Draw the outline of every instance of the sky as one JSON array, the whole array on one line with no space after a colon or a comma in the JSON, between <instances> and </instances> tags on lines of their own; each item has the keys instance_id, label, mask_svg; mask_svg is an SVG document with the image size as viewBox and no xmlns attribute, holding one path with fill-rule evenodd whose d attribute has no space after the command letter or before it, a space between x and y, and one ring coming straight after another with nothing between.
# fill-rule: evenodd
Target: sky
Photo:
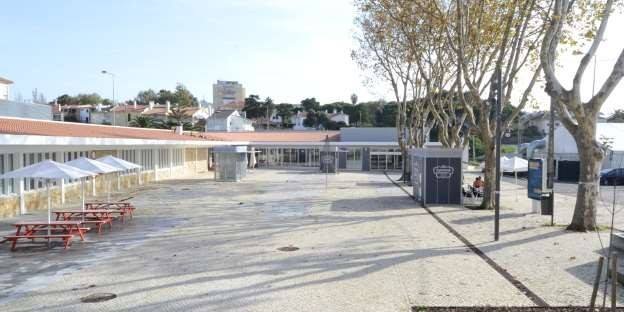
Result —
<instances>
[{"instance_id":1,"label":"sky","mask_svg":"<svg viewBox=\"0 0 624 312\"><path fill-rule=\"evenodd\" d=\"M149 0L64 1L11 1L3 3L0 18L5 26L0 29L0 38L6 42L0 50L0 76L15 81L11 94L21 93L25 99L30 99L32 89L36 88L50 100L62 94L96 92L105 97L112 97L111 77L101 74L102 69L116 74L116 100L133 98L141 89L173 89L178 82L183 83L199 98L212 102L212 84L219 80L235 80L242 83L248 94L258 94L263 98L269 96L276 102L299 103L303 98L316 97L321 103L348 101L353 92L363 99L377 99L383 96L367 90L362 83L364 77L349 55L353 47L354 11L351 0L319 0L305 1L287 0L169 1Z\"/></svg>"},{"instance_id":2,"label":"sky","mask_svg":"<svg viewBox=\"0 0 624 312\"><path fill-rule=\"evenodd\" d=\"M177 83L183 83L199 98L212 102L212 84L219 80L236 80L243 84L248 94L257 94L264 98L269 96L277 103L298 103L304 98L315 97L322 103L349 100L351 94L356 93L361 101L392 98L387 83L363 84L368 74L361 71L351 58L351 51L357 46L353 36L355 11L351 0L129 0L83 1L75 0L41 1L10 1L3 3L0 18L4 25L0 30L0 38L5 42L0 49L0 76L13 80L12 95L20 93L24 99L30 99L32 90L36 88L50 100L60 95L96 92L105 97L112 97L111 77L101 74L102 69L116 74L116 101L131 99L142 89L174 89ZM597 85L601 83L624 45L618 33L624 26L622 15L613 18L607 31L607 38L598 52ZM624 84L621 84L605 105L604 111L608 113L617 108L624 108ZM562 59L560 73L565 84L573 74L578 60L568 56ZM543 109L548 101L541 85L537 85L532 94ZM593 68L589 68L583 86L584 97L590 96Z\"/></svg>"}]
</instances>

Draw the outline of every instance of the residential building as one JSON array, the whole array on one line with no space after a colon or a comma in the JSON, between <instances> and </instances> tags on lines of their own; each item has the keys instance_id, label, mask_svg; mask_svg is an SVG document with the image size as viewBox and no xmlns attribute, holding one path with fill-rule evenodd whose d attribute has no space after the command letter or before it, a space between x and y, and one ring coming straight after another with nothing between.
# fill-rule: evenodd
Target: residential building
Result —
<instances>
[{"instance_id":1,"label":"residential building","mask_svg":"<svg viewBox=\"0 0 624 312\"><path fill-rule=\"evenodd\" d=\"M306 116L307 113L305 112L298 111L296 115L294 117L294 121L293 130L299 131L306 130L312 130L312 128L308 127L305 126L304 123Z\"/></svg>"},{"instance_id":2,"label":"residential building","mask_svg":"<svg viewBox=\"0 0 624 312\"><path fill-rule=\"evenodd\" d=\"M247 132L255 130L252 121L240 115L240 113L236 110L222 110L214 113L211 117L207 119L205 128L207 132L214 131L237 132Z\"/></svg>"},{"instance_id":3,"label":"residential building","mask_svg":"<svg viewBox=\"0 0 624 312\"><path fill-rule=\"evenodd\" d=\"M9 100L10 92L10 85L14 82L10 80L2 77L0 77L0 100L3 100L7 101Z\"/></svg>"},{"instance_id":4,"label":"residential building","mask_svg":"<svg viewBox=\"0 0 624 312\"><path fill-rule=\"evenodd\" d=\"M151 101L148 105L137 104L136 102L123 104L115 106L112 110L95 110L92 114L93 123L102 124L112 124L113 113L115 117L115 125L120 126L130 126L135 118L140 116L149 117L155 120L166 121L171 117L173 106L168 102L163 105ZM183 117L182 122L194 125L201 121L203 122L212 115L213 111L211 106L203 107L188 107L182 108L182 113Z\"/></svg>"},{"instance_id":5,"label":"residential building","mask_svg":"<svg viewBox=\"0 0 624 312\"><path fill-rule=\"evenodd\" d=\"M219 80L216 84L213 84L213 103L214 109L219 110L227 109L242 110L244 106L245 96L245 90L240 82L234 81L223 81Z\"/></svg>"},{"instance_id":6,"label":"residential building","mask_svg":"<svg viewBox=\"0 0 624 312\"><path fill-rule=\"evenodd\" d=\"M349 115L345 114L342 111L338 112L334 109L335 110L331 113L326 112L329 118L329 119L337 123L343 123L347 126L349 126Z\"/></svg>"}]
</instances>

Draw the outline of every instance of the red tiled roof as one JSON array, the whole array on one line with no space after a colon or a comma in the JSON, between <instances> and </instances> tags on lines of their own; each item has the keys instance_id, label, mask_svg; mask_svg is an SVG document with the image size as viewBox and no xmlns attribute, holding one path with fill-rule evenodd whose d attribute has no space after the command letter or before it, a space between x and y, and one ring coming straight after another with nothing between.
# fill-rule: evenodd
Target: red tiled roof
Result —
<instances>
[{"instance_id":1,"label":"red tiled roof","mask_svg":"<svg viewBox=\"0 0 624 312\"><path fill-rule=\"evenodd\" d=\"M136 107L136 108L132 105L119 105L113 108L113 111L118 112L140 112L144 111L147 106L148 105L139 105L139 103Z\"/></svg>"},{"instance_id":2,"label":"red tiled roof","mask_svg":"<svg viewBox=\"0 0 624 312\"><path fill-rule=\"evenodd\" d=\"M171 130L152 129L112 126L65 122L3 117L0 117L0 134L30 135L76 137L111 138L145 139L164 140L195 140L228 141L275 142L323 142L328 135L330 141L339 141L339 131L291 131L243 132L193 132L193 134L178 135Z\"/></svg>"},{"instance_id":3,"label":"red tiled roof","mask_svg":"<svg viewBox=\"0 0 624 312\"><path fill-rule=\"evenodd\" d=\"M12 118L0 117L0 134L30 135L53 136L76 137L111 138L145 139L164 140L219 140L209 135L205 135L201 137L175 134L173 130L150 129L99 125L64 122L35 120L29 119Z\"/></svg>"}]
</instances>

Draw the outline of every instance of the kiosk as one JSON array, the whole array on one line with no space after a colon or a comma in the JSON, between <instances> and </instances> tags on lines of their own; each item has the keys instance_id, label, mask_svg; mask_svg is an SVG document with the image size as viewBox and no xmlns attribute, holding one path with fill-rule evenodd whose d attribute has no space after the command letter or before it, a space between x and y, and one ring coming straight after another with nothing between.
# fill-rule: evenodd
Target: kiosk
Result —
<instances>
[{"instance_id":1,"label":"kiosk","mask_svg":"<svg viewBox=\"0 0 624 312\"><path fill-rule=\"evenodd\" d=\"M412 181L414 198L424 206L431 205L462 205L462 181L463 177L462 168L462 161L463 149L451 149L439 147L427 147L410 150L412 169Z\"/></svg>"},{"instance_id":2,"label":"kiosk","mask_svg":"<svg viewBox=\"0 0 624 312\"><path fill-rule=\"evenodd\" d=\"M235 182L239 181L246 176L247 170L247 146L218 146L213 149L215 159L214 169L216 181L228 181Z\"/></svg>"}]
</instances>

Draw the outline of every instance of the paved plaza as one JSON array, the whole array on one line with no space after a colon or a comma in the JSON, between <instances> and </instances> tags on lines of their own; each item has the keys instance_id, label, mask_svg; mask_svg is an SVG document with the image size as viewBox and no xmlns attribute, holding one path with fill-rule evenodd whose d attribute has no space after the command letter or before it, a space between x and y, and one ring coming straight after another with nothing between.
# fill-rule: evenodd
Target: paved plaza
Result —
<instances>
[{"instance_id":1,"label":"paved plaza","mask_svg":"<svg viewBox=\"0 0 624 312\"><path fill-rule=\"evenodd\" d=\"M404 190L391 183L383 173L348 172L327 176L313 171L283 170L256 170L240 183L218 183L209 175L155 183L119 197L130 196L137 209L135 219L100 235L90 233L88 242L75 241L70 249L23 248L12 254L5 243L0 250L0 311L111 311L118 310L151 311L408 311L413 306L534 305L529 298L407 195ZM559 226L545 226L550 218L531 213L523 192L515 205L515 194L508 192L504 194L500 242L492 242L492 212L470 210L459 207L430 207L431 211L523 285L550 305L588 305L596 262L604 244L608 243L608 233L569 233ZM94 293L115 293L116 299L97 303L81 303L80 298ZM0 231L7 234L14 219L4 219L0 225ZM503 187L510 191L516 186L505 181ZM39 212L31 218L45 215Z\"/></svg>"}]
</instances>

